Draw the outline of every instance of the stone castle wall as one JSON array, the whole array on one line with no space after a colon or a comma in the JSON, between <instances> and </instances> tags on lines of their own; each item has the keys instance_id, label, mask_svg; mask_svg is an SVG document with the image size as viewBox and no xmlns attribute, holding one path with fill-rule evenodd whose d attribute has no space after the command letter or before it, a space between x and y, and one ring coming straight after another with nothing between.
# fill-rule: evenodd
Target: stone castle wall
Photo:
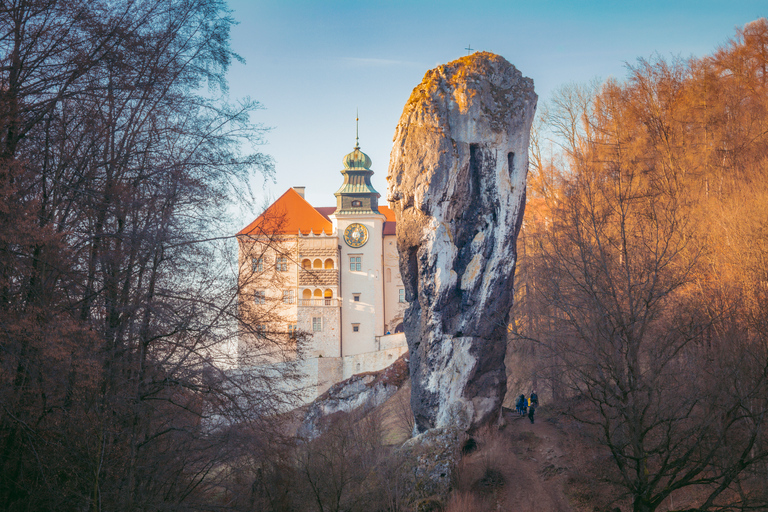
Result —
<instances>
[{"instance_id":1,"label":"stone castle wall","mask_svg":"<svg viewBox=\"0 0 768 512\"><path fill-rule=\"evenodd\" d=\"M396 361L400 356L408 351L404 334L400 334L380 337L383 349L370 352L341 357L310 357L301 362L300 370L306 377L299 387L304 390L303 397L305 403L309 403L329 389L334 384L357 374L382 370Z\"/></svg>"}]
</instances>

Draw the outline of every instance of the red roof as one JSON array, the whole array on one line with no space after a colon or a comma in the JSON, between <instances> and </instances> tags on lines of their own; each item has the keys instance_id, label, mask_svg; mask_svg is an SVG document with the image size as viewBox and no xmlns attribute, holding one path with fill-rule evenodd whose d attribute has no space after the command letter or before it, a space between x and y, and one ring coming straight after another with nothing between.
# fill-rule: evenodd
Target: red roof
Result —
<instances>
[{"instance_id":1,"label":"red roof","mask_svg":"<svg viewBox=\"0 0 768 512\"><path fill-rule=\"evenodd\" d=\"M332 223L329 217L335 211L337 207L313 207L304 198L291 188L273 203L261 215L245 228L238 233L238 235L282 234L298 234L299 230L303 234L309 234L311 230L316 234L323 232L332 234ZM383 228L383 235L396 235L396 218L394 213L388 206L378 206L379 212L386 217Z\"/></svg>"},{"instance_id":2,"label":"red roof","mask_svg":"<svg viewBox=\"0 0 768 512\"><path fill-rule=\"evenodd\" d=\"M396 222L396 217L394 212L387 206L379 205L378 208L379 212L386 216L386 221L388 222Z\"/></svg>"},{"instance_id":3,"label":"red roof","mask_svg":"<svg viewBox=\"0 0 768 512\"><path fill-rule=\"evenodd\" d=\"M386 219L383 226L383 235L396 235L396 218L395 213L387 206L383 206L378 206L379 212L385 215Z\"/></svg>"},{"instance_id":4,"label":"red roof","mask_svg":"<svg viewBox=\"0 0 768 512\"><path fill-rule=\"evenodd\" d=\"M322 215L327 219L330 221L330 217L329 216L335 212L337 208L336 206L332 206L330 207L316 207L315 209Z\"/></svg>"},{"instance_id":5,"label":"red roof","mask_svg":"<svg viewBox=\"0 0 768 512\"><path fill-rule=\"evenodd\" d=\"M311 231L317 234L324 232L332 234L332 222L313 207L300 195L294 189L290 188L249 225L238 233L238 235L259 235L263 233L278 234L298 234L299 230L303 234L307 234Z\"/></svg>"}]
</instances>

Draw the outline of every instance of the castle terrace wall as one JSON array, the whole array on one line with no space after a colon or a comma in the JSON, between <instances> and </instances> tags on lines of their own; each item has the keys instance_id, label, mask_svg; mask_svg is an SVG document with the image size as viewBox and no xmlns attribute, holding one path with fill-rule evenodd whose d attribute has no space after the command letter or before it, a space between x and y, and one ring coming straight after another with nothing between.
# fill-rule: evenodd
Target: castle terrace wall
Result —
<instances>
[{"instance_id":1,"label":"castle terrace wall","mask_svg":"<svg viewBox=\"0 0 768 512\"><path fill-rule=\"evenodd\" d=\"M383 350L342 357L343 379L346 379L356 374L381 370L387 367L393 363L403 354L408 351L407 345Z\"/></svg>"},{"instance_id":2,"label":"castle terrace wall","mask_svg":"<svg viewBox=\"0 0 768 512\"><path fill-rule=\"evenodd\" d=\"M405 333L397 333L388 335L376 337L378 350L387 350L395 348L405 347L407 344L406 340Z\"/></svg>"},{"instance_id":3,"label":"castle terrace wall","mask_svg":"<svg viewBox=\"0 0 768 512\"><path fill-rule=\"evenodd\" d=\"M342 357L312 357L301 361L299 369L305 376L299 386L302 391L302 396L304 403L309 403L325 392L333 385L356 374L382 370L393 363L403 354L408 351L407 346L403 345L399 347L395 346L388 349Z\"/></svg>"}]
</instances>

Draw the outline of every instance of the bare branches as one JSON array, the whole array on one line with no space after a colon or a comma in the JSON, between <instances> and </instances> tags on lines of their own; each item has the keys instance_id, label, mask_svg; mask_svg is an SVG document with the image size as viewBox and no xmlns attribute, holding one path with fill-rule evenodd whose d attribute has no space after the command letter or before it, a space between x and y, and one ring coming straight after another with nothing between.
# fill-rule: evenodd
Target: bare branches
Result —
<instances>
[{"instance_id":1,"label":"bare branches","mask_svg":"<svg viewBox=\"0 0 768 512\"><path fill-rule=\"evenodd\" d=\"M252 432L274 432L266 418L284 409L295 398L277 385L295 377L294 370L236 373L234 351L240 315L236 277L225 272L217 242L229 228L222 223L225 202L232 189L245 190L251 171L272 172L271 161L266 155L240 153L241 141L260 142L263 129L250 123L249 115L260 106L248 100L232 106L215 96L225 86L224 73L234 56L228 47L229 13L219 0L166 1L138 0L103 2L24 0L0 5L0 304L0 402L11 413L0 415L0 501L10 508L135 510L165 503L204 503L217 483L212 470L241 454L230 443L235 425L248 425Z\"/></svg>"},{"instance_id":2,"label":"bare branches","mask_svg":"<svg viewBox=\"0 0 768 512\"><path fill-rule=\"evenodd\" d=\"M740 191L748 187L755 196L764 198L765 186L754 181L763 174L766 145L762 123L751 116L766 109L765 98L750 92L762 90L762 66L741 67L743 52L758 60L767 55L750 48L745 36L710 59L688 62L638 61L626 83L608 82L598 89L570 87L558 95L545 120L563 150L549 159L538 157L535 181L546 175L549 186L536 188L543 197L528 208L520 269L524 291L517 339L536 339L545 351L540 360L552 369L551 386L571 391L566 413L586 426L609 454L615 470L604 476L631 497L636 511L654 510L681 488L695 489L690 506L700 510L747 509L765 499L760 480L768 453L768 441L762 432L768 394L763 331L757 328L766 310L752 301L754 286L745 275L759 275L766 259L732 258L733 250L745 256L764 233L749 220L763 210L759 202ZM764 46L763 19L749 25L757 47ZM730 167L738 159L740 167L736 179ZM716 201L712 201L712 184L717 182ZM731 117L734 108L745 117Z\"/></svg>"}]
</instances>

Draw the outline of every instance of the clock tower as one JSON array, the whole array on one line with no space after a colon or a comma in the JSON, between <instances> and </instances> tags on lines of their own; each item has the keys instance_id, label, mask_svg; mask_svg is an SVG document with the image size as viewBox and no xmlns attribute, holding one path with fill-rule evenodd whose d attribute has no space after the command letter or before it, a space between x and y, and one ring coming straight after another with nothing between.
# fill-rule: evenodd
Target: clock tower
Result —
<instances>
[{"instance_id":1,"label":"clock tower","mask_svg":"<svg viewBox=\"0 0 768 512\"><path fill-rule=\"evenodd\" d=\"M384 317L383 227L386 217L378 211L379 194L371 185L371 159L361 151L358 142L351 153L344 157L342 174L344 178L343 184L335 194L337 201L336 209L330 217L339 236L339 299L343 302L341 322L342 344L342 356L376 351L376 336L384 335Z\"/></svg>"}]
</instances>

